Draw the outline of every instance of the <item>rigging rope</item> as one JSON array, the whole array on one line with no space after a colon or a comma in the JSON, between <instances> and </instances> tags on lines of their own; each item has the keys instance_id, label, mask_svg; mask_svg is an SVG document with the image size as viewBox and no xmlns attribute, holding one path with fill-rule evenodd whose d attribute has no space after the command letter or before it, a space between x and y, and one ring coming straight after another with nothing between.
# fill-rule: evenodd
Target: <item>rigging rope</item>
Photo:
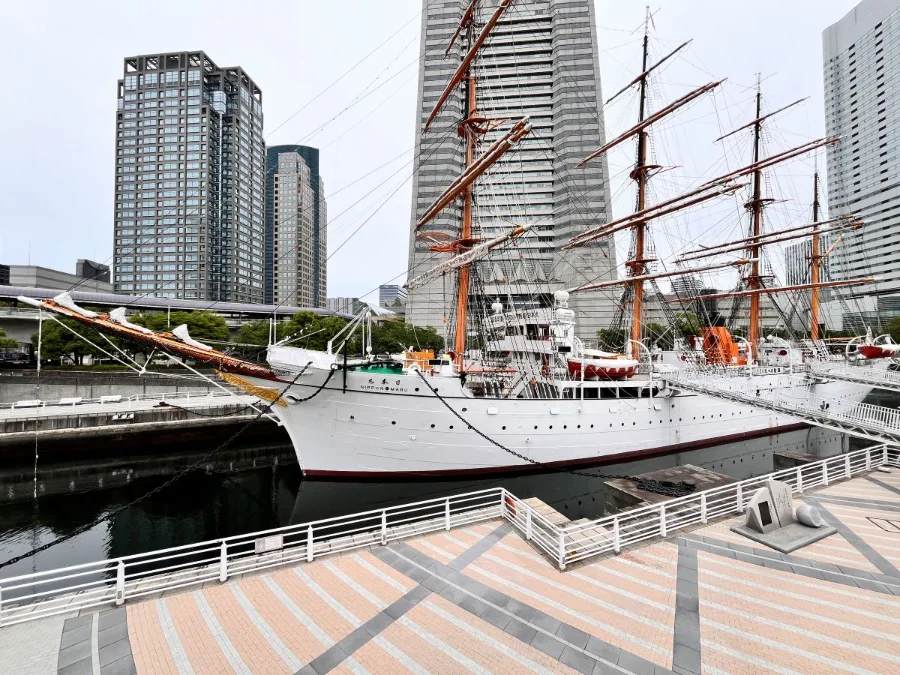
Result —
<instances>
[{"instance_id":1,"label":"rigging rope","mask_svg":"<svg viewBox=\"0 0 900 675\"><path fill-rule=\"evenodd\" d=\"M638 477L622 475L606 475L558 467L537 461L513 450L503 445L475 427L469 422L445 400L431 384L420 370L415 370L418 375L433 394L448 410L471 430L488 442L509 454L527 463L551 471L601 479L621 479L634 482L639 489L673 497L680 497L693 493L696 488L694 484L683 482L660 481Z\"/></svg>"}]
</instances>

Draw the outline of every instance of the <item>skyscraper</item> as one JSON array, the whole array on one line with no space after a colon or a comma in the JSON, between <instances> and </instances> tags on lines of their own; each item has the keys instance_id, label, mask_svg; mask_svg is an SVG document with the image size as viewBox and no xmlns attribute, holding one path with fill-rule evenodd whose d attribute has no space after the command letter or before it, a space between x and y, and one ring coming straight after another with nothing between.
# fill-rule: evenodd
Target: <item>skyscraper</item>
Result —
<instances>
[{"instance_id":1,"label":"skyscraper","mask_svg":"<svg viewBox=\"0 0 900 675\"><path fill-rule=\"evenodd\" d=\"M864 0L839 21L823 31L823 42L826 126L829 136L840 136L842 140L828 148L828 192L830 217L855 213L867 224L860 231L847 235L831 257L830 275L833 280L875 275L876 285L863 287L868 297L864 310L875 311L891 296L900 293L900 159L896 150L900 143L900 111L896 106L896 93L900 85L900 71L894 65L900 54L900 0Z\"/></svg>"},{"instance_id":2,"label":"skyscraper","mask_svg":"<svg viewBox=\"0 0 900 675\"><path fill-rule=\"evenodd\" d=\"M579 170L575 165L605 142L593 0L521 0L501 18L475 62L477 110L482 117L513 121L529 115L533 131L478 181L472 233L481 238L492 238L516 225L533 224L530 234L517 241L519 260L483 261L476 265L477 292L519 307L550 304L554 290L611 277L615 266L615 248L605 241L560 255L559 249L573 235L611 218L606 161L601 159ZM464 114L465 85L456 89L429 130L422 134L424 123L465 52L464 40L457 40L448 57L443 54L470 2L463 0L423 2L421 50L412 217L412 227L434 200L463 171L465 141L456 133L457 122ZM441 328L448 313L448 291L444 280L439 279L410 292L407 302L407 318L411 323ZM611 295L600 293L574 294L570 304L576 312L579 334L591 340L613 315ZM410 277L420 274L447 256L434 253L412 232L409 247ZM450 205L426 229L457 234L461 208ZM483 149L510 126L507 122L485 136ZM482 12L492 12L497 0L477 3Z\"/></svg>"},{"instance_id":3,"label":"skyscraper","mask_svg":"<svg viewBox=\"0 0 900 675\"><path fill-rule=\"evenodd\" d=\"M124 75L118 83L118 108L116 114L116 155L114 249L115 290L119 292L169 297L250 302L264 302L264 157L262 91L241 67L219 68L204 52L178 52L124 58Z\"/></svg>"},{"instance_id":4,"label":"skyscraper","mask_svg":"<svg viewBox=\"0 0 900 675\"><path fill-rule=\"evenodd\" d=\"M387 284L379 286L379 305L385 307L392 307L398 299L401 303L405 303L407 295L406 290L400 285Z\"/></svg>"},{"instance_id":5,"label":"skyscraper","mask_svg":"<svg viewBox=\"0 0 900 675\"><path fill-rule=\"evenodd\" d=\"M319 173L319 149L300 145L281 145L268 148L266 164L266 255L265 274L266 302L277 304L281 303L313 307L325 307L327 284L327 207L324 192L324 182Z\"/></svg>"}]
</instances>

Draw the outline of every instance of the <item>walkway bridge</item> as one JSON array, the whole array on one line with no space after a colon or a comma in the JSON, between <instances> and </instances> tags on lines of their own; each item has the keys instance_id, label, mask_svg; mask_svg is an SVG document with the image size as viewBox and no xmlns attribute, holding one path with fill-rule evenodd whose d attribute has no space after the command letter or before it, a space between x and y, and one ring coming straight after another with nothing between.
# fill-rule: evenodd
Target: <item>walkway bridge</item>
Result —
<instances>
[{"instance_id":1,"label":"walkway bridge","mask_svg":"<svg viewBox=\"0 0 900 675\"><path fill-rule=\"evenodd\" d=\"M900 372L871 366L854 366L843 361L813 362L809 363L809 372L813 375L826 378L846 381L862 385L895 392L900 392Z\"/></svg>"},{"instance_id":2,"label":"walkway bridge","mask_svg":"<svg viewBox=\"0 0 900 675\"><path fill-rule=\"evenodd\" d=\"M847 398L824 397L814 393L811 384L794 375L769 376L764 379L757 377L745 377L734 374L682 370L664 375L664 379L674 387L769 410L799 419L813 425L892 446L900 446L900 410L860 402Z\"/></svg>"}]
</instances>

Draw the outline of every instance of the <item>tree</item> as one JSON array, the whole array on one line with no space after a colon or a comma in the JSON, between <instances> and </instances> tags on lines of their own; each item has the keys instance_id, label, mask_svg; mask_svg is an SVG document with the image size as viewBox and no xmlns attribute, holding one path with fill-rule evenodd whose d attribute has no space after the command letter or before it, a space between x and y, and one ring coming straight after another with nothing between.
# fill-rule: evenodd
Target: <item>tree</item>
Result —
<instances>
[{"instance_id":1,"label":"tree","mask_svg":"<svg viewBox=\"0 0 900 675\"><path fill-rule=\"evenodd\" d=\"M18 341L12 338L7 337L4 329L0 328L0 350L13 350L18 349L19 345Z\"/></svg>"},{"instance_id":2,"label":"tree","mask_svg":"<svg viewBox=\"0 0 900 675\"><path fill-rule=\"evenodd\" d=\"M179 325L186 324L190 335L193 339L200 341L227 342L231 340L230 332L223 317L210 311L201 310L199 311L179 311L171 312L171 316L165 313L140 314L130 319L132 323L144 326L156 332L166 332Z\"/></svg>"},{"instance_id":3,"label":"tree","mask_svg":"<svg viewBox=\"0 0 900 675\"><path fill-rule=\"evenodd\" d=\"M662 349L671 349L673 344L672 335L672 331L660 324L655 322L648 322L643 326L649 340L650 346L656 344Z\"/></svg>"},{"instance_id":4,"label":"tree","mask_svg":"<svg viewBox=\"0 0 900 675\"><path fill-rule=\"evenodd\" d=\"M626 337L625 331L621 329L608 328L599 330L597 334L598 340L598 346L603 350L612 352L616 352L620 351L624 348Z\"/></svg>"},{"instance_id":5,"label":"tree","mask_svg":"<svg viewBox=\"0 0 900 675\"><path fill-rule=\"evenodd\" d=\"M40 335L40 356L42 360L67 360L76 365L81 365L85 357L100 358L107 357L102 351L95 348L87 341L96 342L101 340L94 330L72 319L63 317L56 320L50 320L44 321ZM39 333L35 332L32 336L31 341L36 353L38 349ZM113 352L111 346L107 351ZM65 324L69 329L57 322Z\"/></svg>"},{"instance_id":6,"label":"tree","mask_svg":"<svg viewBox=\"0 0 900 675\"><path fill-rule=\"evenodd\" d=\"M399 321L386 321L373 326L373 353L378 354L390 354L400 352L411 346L415 349L430 349L438 352L444 347L444 340L433 327L417 327L411 324Z\"/></svg>"},{"instance_id":7,"label":"tree","mask_svg":"<svg viewBox=\"0 0 900 675\"><path fill-rule=\"evenodd\" d=\"M675 327L679 335L685 337L699 336L702 335L702 325L697 315L691 312L684 311L675 316Z\"/></svg>"},{"instance_id":8,"label":"tree","mask_svg":"<svg viewBox=\"0 0 900 675\"><path fill-rule=\"evenodd\" d=\"M900 316L892 318L887 324L886 329L887 333L891 336L892 340L896 343L900 343Z\"/></svg>"}]
</instances>

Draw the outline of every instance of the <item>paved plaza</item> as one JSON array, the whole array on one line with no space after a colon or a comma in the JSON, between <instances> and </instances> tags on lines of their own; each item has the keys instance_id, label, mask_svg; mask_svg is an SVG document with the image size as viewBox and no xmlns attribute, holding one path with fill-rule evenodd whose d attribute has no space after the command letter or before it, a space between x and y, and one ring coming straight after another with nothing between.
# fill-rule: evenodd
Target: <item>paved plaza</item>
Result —
<instances>
[{"instance_id":1,"label":"paved plaza","mask_svg":"<svg viewBox=\"0 0 900 675\"><path fill-rule=\"evenodd\" d=\"M728 529L739 519L721 521L644 547L559 570L508 525L499 520L317 560L312 563L183 590L118 608L32 622L0 630L0 659L4 672L114 675L122 673L424 673L754 673L900 673L900 470L888 473L877 472L795 498L815 503L839 533L787 556L758 547Z\"/></svg>"}]
</instances>

